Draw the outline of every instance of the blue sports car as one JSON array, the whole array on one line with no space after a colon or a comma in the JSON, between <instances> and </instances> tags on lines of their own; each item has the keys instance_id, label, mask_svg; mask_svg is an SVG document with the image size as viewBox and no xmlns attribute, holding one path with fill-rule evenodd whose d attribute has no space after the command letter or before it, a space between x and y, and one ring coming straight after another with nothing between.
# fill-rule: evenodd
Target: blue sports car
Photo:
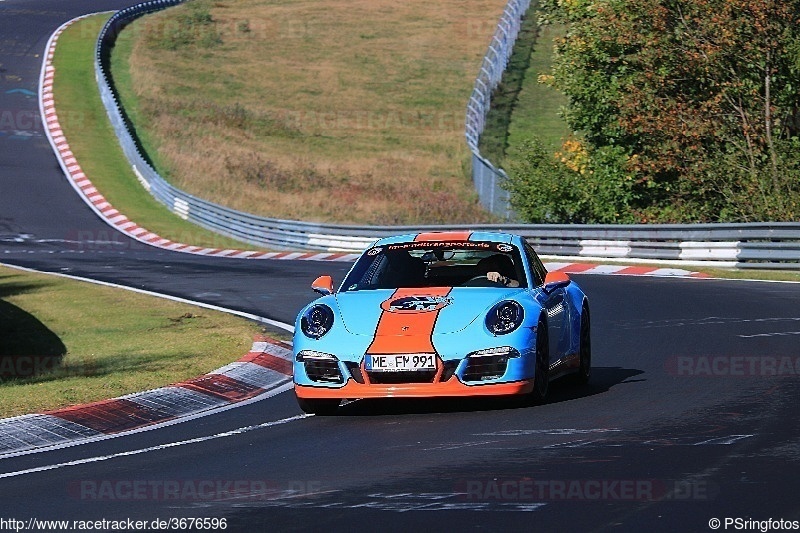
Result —
<instances>
[{"instance_id":1,"label":"blue sports car","mask_svg":"<svg viewBox=\"0 0 800 533\"><path fill-rule=\"evenodd\" d=\"M378 240L358 258L337 291L330 276L319 276L311 286L323 295L302 309L297 318L293 343L295 392L301 409L308 413L333 414L344 399L400 397L445 397L495 395L526 395L536 403L544 402L550 380L570 374L577 383L587 383L591 369L591 336L588 298L565 273L548 273L531 246L519 235L484 232L435 232L396 236Z\"/></svg>"}]
</instances>

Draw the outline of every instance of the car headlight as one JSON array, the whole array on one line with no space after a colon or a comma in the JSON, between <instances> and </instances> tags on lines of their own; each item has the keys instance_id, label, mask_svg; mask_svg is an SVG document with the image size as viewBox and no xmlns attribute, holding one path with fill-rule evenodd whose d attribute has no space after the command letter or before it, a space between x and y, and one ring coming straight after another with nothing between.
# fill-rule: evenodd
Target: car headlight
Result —
<instances>
[{"instance_id":1,"label":"car headlight","mask_svg":"<svg viewBox=\"0 0 800 533\"><path fill-rule=\"evenodd\" d=\"M326 305L318 304L309 308L303 315L301 319L301 331L308 337L314 339L318 339L324 336L332 328L334 320L333 311Z\"/></svg>"},{"instance_id":2,"label":"car headlight","mask_svg":"<svg viewBox=\"0 0 800 533\"><path fill-rule=\"evenodd\" d=\"M499 303L492 307L487 314L485 321L486 327L492 334L497 335L507 334L515 330L523 323L524 313L522 306L515 301L508 300Z\"/></svg>"}]
</instances>

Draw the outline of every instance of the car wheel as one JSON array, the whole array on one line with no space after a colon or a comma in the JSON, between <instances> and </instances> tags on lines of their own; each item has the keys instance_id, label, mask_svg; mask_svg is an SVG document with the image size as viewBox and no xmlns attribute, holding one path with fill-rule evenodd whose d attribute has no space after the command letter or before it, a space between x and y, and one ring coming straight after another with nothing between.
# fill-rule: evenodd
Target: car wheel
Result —
<instances>
[{"instance_id":1,"label":"car wheel","mask_svg":"<svg viewBox=\"0 0 800 533\"><path fill-rule=\"evenodd\" d=\"M579 369L577 373L573 375L573 379L576 384L584 385L588 383L591 375L591 343L590 316L588 306L584 304L581 315L579 346Z\"/></svg>"},{"instance_id":2,"label":"car wheel","mask_svg":"<svg viewBox=\"0 0 800 533\"><path fill-rule=\"evenodd\" d=\"M549 344L548 331L545 323L540 320L537 327L536 346L536 365L534 379L534 387L531 393L531 399L534 404L542 404L545 402L549 386Z\"/></svg>"},{"instance_id":3,"label":"car wheel","mask_svg":"<svg viewBox=\"0 0 800 533\"><path fill-rule=\"evenodd\" d=\"M302 411L308 414L320 415L321 416L334 415L336 412L340 404L340 400L334 399L306 399L297 397L298 404Z\"/></svg>"}]
</instances>

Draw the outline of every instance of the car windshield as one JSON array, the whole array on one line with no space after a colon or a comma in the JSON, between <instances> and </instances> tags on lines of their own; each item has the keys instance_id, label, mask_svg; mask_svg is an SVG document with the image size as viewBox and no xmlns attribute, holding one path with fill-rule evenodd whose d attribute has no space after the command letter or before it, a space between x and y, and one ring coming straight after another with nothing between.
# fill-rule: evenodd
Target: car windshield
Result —
<instances>
[{"instance_id":1,"label":"car windshield","mask_svg":"<svg viewBox=\"0 0 800 533\"><path fill-rule=\"evenodd\" d=\"M341 291L435 287L528 287L519 251L515 246L506 243L466 241L462 242L428 242L422 241L376 246L366 251L359 259L344 281ZM502 282L491 281L499 276Z\"/></svg>"}]
</instances>

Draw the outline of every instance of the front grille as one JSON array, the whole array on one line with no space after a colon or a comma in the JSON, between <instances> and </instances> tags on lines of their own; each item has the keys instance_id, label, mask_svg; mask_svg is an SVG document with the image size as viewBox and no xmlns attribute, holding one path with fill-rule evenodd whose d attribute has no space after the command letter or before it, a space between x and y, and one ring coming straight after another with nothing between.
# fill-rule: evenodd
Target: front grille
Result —
<instances>
[{"instance_id":1,"label":"front grille","mask_svg":"<svg viewBox=\"0 0 800 533\"><path fill-rule=\"evenodd\" d=\"M480 381L502 377L505 373L508 361L508 354L501 355L474 357L469 357L467 361L467 365L462 378L465 381Z\"/></svg>"},{"instance_id":2,"label":"front grille","mask_svg":"<svg viewBox=\"0 0 800 533\"><path fill-rule=\"evenodd\" d=\"M311 360L307 359L304 363L305 371L309 379L316 382L343 383L343 378L339 366L336 361L328 360L321 360L317 359Z\"/></svg>"},{"instance_id":3,"label":"front grille","mask_svg":"<svg viewBox=\"0 0 800 533\"><path fill-rule=\"evenodd\" d=\"M437 371L409 371L387 372L367 372L367 373L370 383L375 384L389 384L412 383L433 383Z\"/></svg>"}]
</instances>

